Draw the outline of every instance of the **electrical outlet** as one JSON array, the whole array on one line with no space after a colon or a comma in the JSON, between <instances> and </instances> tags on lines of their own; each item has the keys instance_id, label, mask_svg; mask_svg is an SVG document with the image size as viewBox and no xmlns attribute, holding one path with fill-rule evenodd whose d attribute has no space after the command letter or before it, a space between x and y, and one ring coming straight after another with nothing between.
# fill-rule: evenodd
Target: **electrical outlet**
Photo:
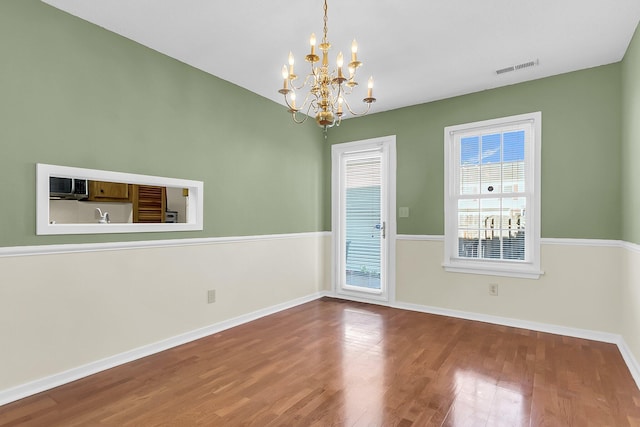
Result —
<instances>
[{"instance_id":1,"label":"electrical outlet","mask_svg":"<svg viewBox=\"0 0 640 427\"><path fill-rule=\"evenodd\" d=\"M492 284L489 284L489 295L494 296L498 296L498 284L494 283L490 283Z\"/></svg>"},{"instance_id":2,"label":"electrical outlet","mask_svg":"<svg viewBox=\"0 0 640 427\"><path fill-rule=\"evenodd\" d=\"M214 290L208 290L207 294L207 298L208 304L215 303L216 299L216 291Z\"/></svg>"}]
</instances>

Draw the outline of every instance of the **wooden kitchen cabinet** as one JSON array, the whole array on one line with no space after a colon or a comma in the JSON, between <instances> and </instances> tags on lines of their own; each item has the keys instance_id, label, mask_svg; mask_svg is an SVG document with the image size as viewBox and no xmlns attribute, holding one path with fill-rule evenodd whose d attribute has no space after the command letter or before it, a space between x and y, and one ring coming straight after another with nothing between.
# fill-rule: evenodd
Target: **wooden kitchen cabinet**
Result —
<instances>
[{"instance_id":1,"label":"wooden kitchen cabinet","mask_svg":"<svg viewBox=\"0 0 640 427\"><path fill-rule=\"evenodd\" d=\"M132 203L133 219L134 223L165 223L166 199L166 187L121 183L97 181L89 181L89 201L100 202L109 202Z\"/></svg>"},{"instance_id":2,"label":"wooden kitchen cabinet","mask_svg":"<svg viewBox=\"0 0 640 427\"><path fill-rule=\"evenodd\" d=\"M122 183L98 181L89 181L89 201L114 202L130 202L131 185L126 183Z\"/></svg>"},{"instance_id":3,"label":"wooden kitchen cabinet","mask_svg":"<svg viewBox=\"0 0 640 427\"><path fill-rule=\"evenodd\" d=\"M135 184L131 186L133 207L133 223L165 223L166 199L166 187L143 185L137 185Z\"/></svg>"}]
</instances>

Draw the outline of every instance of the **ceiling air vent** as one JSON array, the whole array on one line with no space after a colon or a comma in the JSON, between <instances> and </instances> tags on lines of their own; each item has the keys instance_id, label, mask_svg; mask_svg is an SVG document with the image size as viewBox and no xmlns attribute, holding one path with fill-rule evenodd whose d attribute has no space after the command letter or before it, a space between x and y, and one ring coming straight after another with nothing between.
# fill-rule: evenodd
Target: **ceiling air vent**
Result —
<instances>
[{"instance_id":1,"label":"ceiling air vent","mask_svg":"<svg viewBox=\"0 0 640 427\"><path fill-rule=\"evenodd\" d=\"M527 68L535 66L539 64L539 60L537 58L535 61L531 61L524 63L516 65L511 66L497 70L496 69L496 74L499 74L498 75Z\"/></svg>"},{"instance_id":2,"label":"ceiling air vent","mask_svg":"<svg viewBox=\"0 0 640 427\"><path fill-rule=\"evenodd\" d=\"M510 66L502 69L496 70L496 74L501 74L514 71L515 69L515 67L514 66Z\"/></svg>"}]
</instances>

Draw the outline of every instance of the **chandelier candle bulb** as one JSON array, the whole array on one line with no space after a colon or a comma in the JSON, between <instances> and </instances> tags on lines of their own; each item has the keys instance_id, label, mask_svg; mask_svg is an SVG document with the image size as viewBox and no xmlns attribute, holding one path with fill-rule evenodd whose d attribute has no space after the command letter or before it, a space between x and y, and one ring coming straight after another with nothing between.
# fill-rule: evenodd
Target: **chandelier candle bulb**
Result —
<instances>
[{"instance_id":1,"label":"chandelier candle bulb","mask_svg":"<svg viewBox=\"0 0 640 427\"><path fill-rule=\"evenodd\" d=\"M367 98L373 98L372 94L373 88L373 78L371 75L368 81L368 93Z\"/></svg>"},{"instance_id":2,"label":"chandelier candle bulb","mask_svg":"<svg viewBox=\"0 0 640 427\"><path fill-rule=\"evenodd\" d=\"M343 56L342 52L339 52L337 56L337 69L338 77L341 78L343 77L342 66L343 68Z\"/></svg>"},{"instance_id":3,"label":"chandelier candle bulb","mask_svg":"<svg viewBox=\"0 0 640 427\"><path fill-rule=\"evenodd\" d=\"M349 73L349 78L347 84L348 87L352 88L358 85L358 84L354 79L355 73L355 69L350 63L348 67Z\"/></svg>"},{"instance_id":4,"label":"chandelier candle bulb","mask_svg":"<svg viewBox=\"0 0 640 427\"><path fill-rule=\"evenodd\" d=\"M312 33L310 37L311 55L315 55L316 39L315 33Z\"/></svg>"},{"instance_id":5,"label":"chandelier candle bulb","mask_svg":"<svg viewBox=\"0 0 640 427\"><path fill-rule=\"evenodd\" d=\"M288 89L288 78L289 76L286 65L283 65L282 70L282 76L284 80L283 87L284 91Z\"/></svg>"},{"instance_id":6,"label":"chandelier candle bulb","mask_svg":"<svg viewBox=\"0 0 640 427\"><path fill-rule=\"evenodd\" d=\"M356 40L355 39L352 41L351 50L352 54L351 56L351 60L352 62L356 62L357 60L357 48L358 48Z\"/></svg>"},{"instance_id":7,"label":"chandelier candle bulb","mask_svg":"<svg viewBox=\"0 0 640 427\"><path fill-rule=\"evenodd\" d=\"M296 97L295 92L292 92L291 95L291 110L296 110Z\"/></svg>"},{"instance_id":8,"label":"chandelier candle bulb","mask_svg":"<svg viewBox=\"0 0 640 427\"><path fill-rule=\"evenodd\" d=\"M293 79L294 73L294 57L291 51L290 52L288 57L289 69L289 75L293 77L290 78Z\"/></svg>"}]
</instances>

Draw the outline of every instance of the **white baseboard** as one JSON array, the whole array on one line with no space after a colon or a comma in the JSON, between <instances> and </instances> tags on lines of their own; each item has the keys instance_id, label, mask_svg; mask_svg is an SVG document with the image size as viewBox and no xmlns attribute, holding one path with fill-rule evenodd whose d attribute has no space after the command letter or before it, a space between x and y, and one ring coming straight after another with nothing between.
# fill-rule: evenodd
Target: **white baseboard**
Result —
<instances>
[{"instance_id":1,"label":"white baseboard","mask_svg":"<svg viewBox=\"0 0 640 427\"><path fill-rule=\"evenodd\" d=\"M391 307L414 311L452 317L524 329L597 341L616 344L638 388L640 389L640 365L631 352L626 343L621 335L617 334L556 325L490 315L415 304L400 302L396 302Z\"/></svg>"},{"instance_id":2,"label":"white baseboard","mask_svg":"<svg viewBox=\"0 0 640 427\"><path fill-rule=\"evenodd\" d=\"M310 295L262 309L173 337L151 344L134 349L81 366L8 389L0 390L0 406L71 382L126 363L202 338L263 317L272 314L315 300L322 296L321 292Z\"/></svg>"},{"instance_id":3,"label":"white baseboard","mask_svg":"<svg viewBox=\"0 0 640 427\"><path fill-rule=\"evenodd\" d=\"M443 308L400 302L396 302L393 307L409 310L470 320L537 331L604 342L611 343L617 343L621 336L616 334L561 326L510 318Z\"/></svg>"},{"instance_id":4,"label":"white baseboard","mask_svg":"<svg viewBox=\"0 0 640 427\"><path fill-rule=\"evenodd\" d=\"M639 389L640 389L640 365L631 352L626 343L623 337L620 337L620 341L616 343L625 362L627 366Z\"/></svg>"}]
</instances>

